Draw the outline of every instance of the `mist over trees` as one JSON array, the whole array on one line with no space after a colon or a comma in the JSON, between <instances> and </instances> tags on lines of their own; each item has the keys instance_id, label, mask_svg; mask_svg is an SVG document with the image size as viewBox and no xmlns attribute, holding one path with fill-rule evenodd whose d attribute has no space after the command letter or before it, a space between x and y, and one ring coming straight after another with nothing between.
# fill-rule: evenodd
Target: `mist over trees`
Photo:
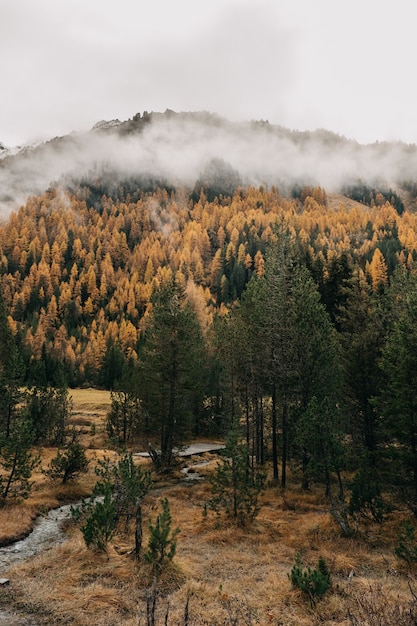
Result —
<instances>
[{"instance_id":1,"label":"mist over trees","mask_svg":"<svg viewBox=\"0 0 417 626\"><path fill-rule=\"evenodd\" d=\"M116 199L109 188L123 183L129 186L128 179L136 180L143 191L156 191L156 187L173 188L184 185L199 193L203 182L208 184L208 200L220 193L230 195L240 181L246 185L278 186L287 196L294 185L321 186L330 191L347 191L348 196L371 202L375 190L401 210L402 199L398 193L400 187L414 194L413 183L417 162L417 147L399 143L378 143L363 145L322 129L314 131L295 131L263 121L234 122L206 112L179 113L168 110L164 113L152 112L138 113L126 121L113 120L98 122L90 132L69 134L37 145L24 147L15 154L0 158L0 216L15 210L31 196L43 193L51 184L65 189L75 181L88 180L92 189L99 178L105 194Z\"/></svg>"}]
</instances>

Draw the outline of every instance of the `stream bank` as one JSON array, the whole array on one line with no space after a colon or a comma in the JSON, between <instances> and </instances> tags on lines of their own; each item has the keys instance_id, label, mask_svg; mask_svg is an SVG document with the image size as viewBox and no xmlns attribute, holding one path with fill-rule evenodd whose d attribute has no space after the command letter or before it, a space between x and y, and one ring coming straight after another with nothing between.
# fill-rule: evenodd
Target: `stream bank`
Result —
<instances>
[{"instance_id":1,"label":"stream bank","mask_svg":"<svg viewBox=\"0 0 417 626\"><path fill-rule=\"evenodd\" d=\"M17 563L32 557L56 546L65 541L66 537L63 528L65 522L71 519L71 509L79 503L72 503L50 510L48 514L39 516L34 523L33 530L24 538L0 548L0 578L7 578L7 569ZM156 494L163 492L181 483L191 484L205 479L195 470L199 467L204 467L209 461L188 464L182 471L182 476L179 481L159 487L152 490ZM40 626L40 622L35 621L31 616L18 615L8 609L0 609L0 626Z\"/></svg>"}]
</instances>

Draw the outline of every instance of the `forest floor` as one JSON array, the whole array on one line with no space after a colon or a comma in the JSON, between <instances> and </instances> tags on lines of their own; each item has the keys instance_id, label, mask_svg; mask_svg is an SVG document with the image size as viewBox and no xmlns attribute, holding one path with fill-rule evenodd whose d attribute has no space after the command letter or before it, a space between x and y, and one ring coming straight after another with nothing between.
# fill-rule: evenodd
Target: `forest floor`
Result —
<instances>
[{"instance_id":1,"label":"forest floor","mask_svg":"<svg viewBox=\"0 0 417 626\"><path fill-rule=\"evenodd\" d=\"M417 570L396 557L394 552L401 515L397 513L380 525L362 519L354 536L344 538L330 516L322 486L315 486L308 492L301 491L297 476L290 475L288 488L284 491L270 480L261 500L261 509L253 524L241 529L211 513L205 514L205 505L211 494L208 480L181 481L180 466L174 476L163 481L155 475L155 489L144 498L144 547L148 540L148 519L154 521L160 509L159 499L168 496L174 527L178 527L177 551L172 563L156 580L155 625L252 625L313 626L318 625L403 626L417 623ZM67 540L41 554L9 567L0 577L7 576L11 583L0 587L0 610L27 616L27 623L39 625L56 624L78 626L136 626L148 624L147 601L153 594L154 577L149 565L132 559L133 535L118 535L112 541L106 553L98 553L86 548L79 528L71 521L66 528ZM34 476L35 484L30 498L25 503L0 509L0 542L27 534L36 516L47 509L89 494L95 481L94 462L103 457L116 458L116 453L107 446L103 420L110 405L109 393L92 390L71 391L74 402L74 421L81 429L91 463L89 472L72 485L65 486L48 481L40 471ZM326 595L315 603L292 586L288 576L298 553L305 565L316 567L319 557L324 557L331 573L331 586ZM214 453L182 460L182 466L200 464L197 470L201 477L209 478L219 460ZM42 463L46 465L56 451L43 451ZM137 461L151 469L150 460L137 457Z\"/></svg>"}]
</instances>

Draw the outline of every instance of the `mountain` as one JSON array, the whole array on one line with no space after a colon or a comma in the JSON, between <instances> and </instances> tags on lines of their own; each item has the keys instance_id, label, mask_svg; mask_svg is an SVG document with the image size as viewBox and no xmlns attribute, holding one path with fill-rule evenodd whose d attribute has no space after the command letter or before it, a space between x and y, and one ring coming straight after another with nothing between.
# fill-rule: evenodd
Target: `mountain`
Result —
<instances>
[{"instance_id":1,"label":"mountain","mask_svg":"<svg viewBox=\"0 0 417 626\"><path fill-rule=\"evenodd\" d=\"M0 161L5 158L10 156L14 156L19 153L22 149L20 146L14 147L13 148L6 146L2 143L0 141Z\"/></svg>"},{"instance_id":2,"label":"mountain","mask_svg":"<svg viewBox=\"0 0 417 626\"><path fill-rule=\"evenodd\" d=\"M333 323L348 280L356 272L362 273L372 289L382 287L399 264L406 265L417 257L417 225L413 212L417 196L416 147L399 144L375 144L364 146L323 130L303 133L261 122L234 123L207 113L178 113L141 113L126 121L101 121L88 132L59 137L5 156L0 162L0 183L3 223L0 227L0 286L9 314L9 323L21 349L28 372L35 361L47 362L51 378L61 364L70 383L111 386L127 359L137 360L155 289L173 278L185 291L206 333L215 319L235 307L253 276L263 276L268 246L284 223L298 243L300 259L309 268Z\"/></svg>"},{"instance_id":3,"label":"mountain","mask_svg":"<svg viewBox=\"0 0 417 626\"><path fill-rule=\"evenodd\" d=\"M80 178L104 176L118 181L141 177L146 179L164 181L172 187L186 186L192 189L212 168L213 163L223 163L243 185L277 186L285 195L297 184L320 185L333 192L341 191L345 186L361 181L367 184L396 188L413 179L417 166L417 146L398 143L379 143L363 145L328 131L300 132L270 124L266 121L232 122L206 112L178 113L168 110L164 113L139 113L127 121L114 120L98 122L89 132L72 134L54 138L37 146L27 146L17 151L2 148L3 157L0 162L0 210L5 214L23 204L28 196L44 192L51 184L65 187Z\"/></svg>"}]
</instances>

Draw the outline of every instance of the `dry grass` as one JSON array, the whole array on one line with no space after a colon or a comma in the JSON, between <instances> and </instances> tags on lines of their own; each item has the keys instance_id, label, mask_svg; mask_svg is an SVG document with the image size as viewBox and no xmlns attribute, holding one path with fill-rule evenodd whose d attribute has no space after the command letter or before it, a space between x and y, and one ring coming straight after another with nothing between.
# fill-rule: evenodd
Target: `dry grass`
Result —
<instances>
[{"instance_id":1,"label":"dry grass","mask_svg":"<svg viewBox=\"0 0 417 626\"><path fill-rule=\"evenodd\" d=\"M94 469L98 459L115 456L114 452L106 449L105 422L106 416L110 406L110 395L108 391L85 389L76 389L70 391L73 401L73 414L72 421L80 432L80 442L87 447L87 456L90 461L89 471L80 481L63 485L56 481L52 482L45 477L41 470L47 468L51 460L57 454L57 448L40 448L36 451L41 455L41 462L32 475L33 487L29 498L24 502L0 509L0 546L21 538L28 534L32 528L37 515L44 510L56 507L65 502L73 502L91 493L96 480ZM86 426L88 420L90 426Z\"/></svg>"},{"instance_id":2,"label":"dry grass","mask_svg":"<svg viewBox=\"0 0 417 626\"><path fill-rule=\"evenodd\" d=\"M306 497L310 510L298 513L288 509L279 488L271 488L265 497L267 501L252 527L238 528L225 521L219 526L216 516L202 516L203 505L209 494L208 484L200 483L190 486L185 484L167 488L174 525L181 528L174 563L158 581L157 624L163 624L168 606L170 624L184 624L184 609L189 598L189 625L233 624L311 626L321 624L374 626L407 625L415 622L405 621L411 609L415 612L416 604L409 586L414 577L412 571L401 568L393 553L395 543L394 526L388 525L384 543L380 546L370 544L366 537L342 538L321 506L321 494L317 493L317 510L313 508L314 493ZM146 590L152 586L152 573L145 563L136 564L128 553L133 544L133 537L116 537L107 554L98 554L86 549L78 529L73 527L67 542L45 554L9 570L16 604L20 609L36 615L45 625L53 623L106 626L146 624ZM331 591L314 606L298 591L291 588L288 577L297 550L301 552L305 563L315 567L320 554L325 558L331 570L333 581ZM158 511L160 494L149 494L144 501L144 517L154 519ZM306 509L306 502L300 493L300 509Z\"/></svg>"},{"instance_id":3,"label":"dry grass","mask_svg":"<svg viewBox=\"0 0 417 626\"><path fill-rule=\"evenodd\" d=\"M159 511L159 498L168 495L174 525L180 528L174 562L157 581L156 624L165 624L167 609L169 626L186 624L185 609L188 604L190 626L236 624L298 626L314 626L320 624L344 626L408 626L416 616L415 572L399 562L394 556L399 520L394 518L380 526L368 523L361 526L361 533L354 538L343 538L330 518L321 488L304 494L294 483L284 493L271 483L262 498L262 508L253 525L247 528L237 528L211 514L203 516L203 505L211 495L208 482L160 485L156 491L146 497L143 506L144 522L144 546L147 542L147 519L154 519ZM79 530L70 524L67 542L8 570L11 583L7 590L0 589L0 604L33 615L39 624L60 624L109 626L146 624L146 592L152 587L153 575L148 565L135 562L129 554L134 542L132 536L116 536L105 555L86 549ZM101 447L92 447L88 452L92 462L90 472L78 482L65 488L47 481L41 473L35 476L37 483L29 500L23 505L0 510L0 539L29 529L36 512L64 500L73 500L90 491L95 479L93 468L95 460L116 454ZM307 565L316 566L319 556L324 557L332 573L332 588L314 607L299 591L292 589L288 577L298 551ZM84 410L96 424L95 434L85 433L84 438L100 444L106 409L103 392L73 392L75 410L80 417ZM197 470L207 477L217 464L215 455L205 455L206 464ZM56 451L43 451L43 464L47 463Z\"/></svg>"},{"instance_id":4,"label":"dry grass","mask_svg":"<svg viewBox=\"0 0 417 626\"><path fill-rule=\"evenodd\" d=\"M105 448L106 442L105 419L111 405L110 391L91 389L71 389L70 393L73 403L73 413L71 422L82 434L82 442L87 448L94 449L100 449Z\"/></svg>"},{"instance_id":5,"label":"dry grass","mask_svg":"<svg viewBox=\"0 0 417 626\"><path fill-rule=\"evenodd\" d=\"M111 403L110 396L110 392L106 390L101 390L90 388L86 389L71 389L69 394L73 397L74 408L77 410L86 410L90 409L94 412L98 410L108 410Z\"/></svg>"}]
</instances>

